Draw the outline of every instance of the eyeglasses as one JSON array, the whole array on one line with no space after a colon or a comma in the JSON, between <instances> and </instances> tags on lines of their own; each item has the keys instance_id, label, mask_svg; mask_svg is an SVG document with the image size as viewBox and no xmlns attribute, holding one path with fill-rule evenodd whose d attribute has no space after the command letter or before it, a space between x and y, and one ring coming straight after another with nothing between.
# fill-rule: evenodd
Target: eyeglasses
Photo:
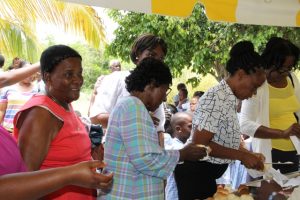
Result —
<instances>
[{"instance_id":1,"label":"eyeglasses","mask_svg":"<svg viewBox=\"0 0 300 200\"><path fill-rule=\"evenodd\" d=\"M169 87L166 92L166 96L168 96L172 90L170 87Z\"/></svg>"},{"instance_id":2,"label":"eyeglasses","mask_svg":"<svg viewBox=\"0 0 300 200\"><path fill-rule=\"evenodd\" d=\"M294 65L284 65L280 67L273 66L273 67L272 71L276 71L277 73L282 74L292 71L294 67Z\"/></svg>"},{"instance_id":3,"label":"eyeglasses","mask_svg":"<svg viewBox=\"0 0 300 200\"><path fill-rule=\"evenodd\" d=\"M287 73L285 72L290 72L291 70L291 68L280 68L282 69L278 69L277 72L280 74Z\"/></svg>"}]
</instances>

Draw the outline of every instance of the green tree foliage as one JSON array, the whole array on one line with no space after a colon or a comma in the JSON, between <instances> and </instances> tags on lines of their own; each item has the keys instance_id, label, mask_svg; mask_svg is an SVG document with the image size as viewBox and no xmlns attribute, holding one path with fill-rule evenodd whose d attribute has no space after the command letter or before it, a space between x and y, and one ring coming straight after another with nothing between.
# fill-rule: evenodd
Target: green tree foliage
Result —
<instances>
[{"instance_id":1,"label":"green tree foliage","mask_svg":"<svg viewBox=\"0 0 300 200\"><path fill-rule=\"evenodd\" d=\"M93 88L98 76L105 74L109 74L110 72L108 67L109 65L109 60L107 59L103 53L103 51L97 50L96 49L89 46L90 45L85 45L81 43L77 42L78 43L71 44L70 46L78 51L82 57L82 61L83 73L84 80L83 89L87 91L89 91Z\"/></svg>"},{"instance_id":2,"label":"green tree foliage","mask_svg":"<svg viewBox=\"0 0 300 200\"><path fill-rule=\"evenodd\" d=\"M165 39L168 45L168 53L166 61L172 69L173 75L180 76L185 66L192 71L202 75L211 74L218 80L226 76L225 69L225 65L229 51L233 44L241 40L251 40L260 52L267 41L271 36L281 36L290 40L299 45L300 43L300 28L295 28L277 27L223 23L219 23L208 21L204 13L204 8L200 5L195 7L192 15L185 19L180 18L127 12L117 11L111 11L109 16L120 25L115 32L116 36L115 40L108 47L108 53L112 55L123 59L129 61L129 54L132 43L137 36L143 33L152 33L160 36ZM200 81L198 76L190 77L189 82L196 84Z\"/></svg>"}]
</instances>

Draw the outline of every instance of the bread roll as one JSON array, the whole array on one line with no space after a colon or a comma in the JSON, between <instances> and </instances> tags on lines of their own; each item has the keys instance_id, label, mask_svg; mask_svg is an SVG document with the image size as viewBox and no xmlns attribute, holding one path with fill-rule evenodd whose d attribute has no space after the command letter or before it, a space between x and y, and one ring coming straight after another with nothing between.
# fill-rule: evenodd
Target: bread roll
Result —
<instances>
[{"instance_id":1,"label":"bread roll","mask_svg":"<svg viewBox=\"0 0 300 200\"><path fill-rule=\"evenodd\" d=\"M243 194L245 195L241 195L240 200L254 200L254 198L249 194Z\"/></svg>"},{"instance_id":2,"label":"bread roll","mask_svg":"<svg viewBox=\"0 0 300 200\"><path fill-rule=\"evenodd\" d=\"M267 172L272 166L272 164L264 164L264 170L262 171Z\"/></svg>"},{"instance_id":3,"label":"bread roll","mask_svg":"<svg viewBox=\"0 0 300 200\"><path fill-rule=\"evenodd\" d=\"M213 197L214 199L215 200L227 200L227 198L228 194L225 194L220 192L216 192Z\"/></svg>"},{"instance_id":4,"label":"bread roll","mask_svg":"<svg viewBox=\"0 0 300 200\"><path fill-rule=\"evenodd\" d=\"M240 200L240 198L234 194L232 193L227 196L227 200Z\"/></svg>"},{"instance_id":5,"label":"bread roll","mask_svg":"<svg viewBox=\"0 0 300 200\"><path fill-rule=\"evenodd\" d=\"M240 196L244 194L249 194L250 193L249 188L248 186L244 185L240 185L238 189L238 191L237 191Z\"/></svg>"},{"instance_id":6,"label":"bread roll","mask_svg":"<svg viewBox=\"0 0 300 200\"><path fill-rule=\"evenodd\" d=\"M223 188L217 188L217 192L215 193L221 193L225 195L228 195L230 193L227 189Z\"/></svg>"}]
</instances>

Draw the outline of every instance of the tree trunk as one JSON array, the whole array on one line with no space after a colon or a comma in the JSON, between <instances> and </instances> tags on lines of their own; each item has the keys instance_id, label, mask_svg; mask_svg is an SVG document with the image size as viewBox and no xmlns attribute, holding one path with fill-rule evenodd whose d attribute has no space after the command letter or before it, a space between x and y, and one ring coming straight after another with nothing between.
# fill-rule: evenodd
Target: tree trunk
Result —
<instances>
[{"instance_id":1,"label":"tree trunk","mask_svg":"<svg viewBox=\"0 0 300 200\"><path fill-rule=\"evenodd\" d=\"M225 78L228 77L229 73L227 72L225 67L224 65L219 63L216 61L214 64L214 69L211 74L211 75L215 77L217 81L220 81Z\"/></svg>"}]
</instances>

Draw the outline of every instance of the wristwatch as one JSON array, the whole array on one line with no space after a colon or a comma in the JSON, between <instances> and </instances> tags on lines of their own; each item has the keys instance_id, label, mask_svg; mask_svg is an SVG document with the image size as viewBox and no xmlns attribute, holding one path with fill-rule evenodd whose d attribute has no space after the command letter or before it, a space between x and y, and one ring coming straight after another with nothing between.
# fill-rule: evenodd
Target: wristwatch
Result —
<instances>
[{"instance_id":1,"label":"wristwatch","mask_svg":"<svg viewBox=\"0 0 300 200\"><path fill-rule=\"evenodd\" d=\"M273 192L269 195L268 200L286 200L287 198L282 193L278 192Z\"/></svg>"}]
</instances>

